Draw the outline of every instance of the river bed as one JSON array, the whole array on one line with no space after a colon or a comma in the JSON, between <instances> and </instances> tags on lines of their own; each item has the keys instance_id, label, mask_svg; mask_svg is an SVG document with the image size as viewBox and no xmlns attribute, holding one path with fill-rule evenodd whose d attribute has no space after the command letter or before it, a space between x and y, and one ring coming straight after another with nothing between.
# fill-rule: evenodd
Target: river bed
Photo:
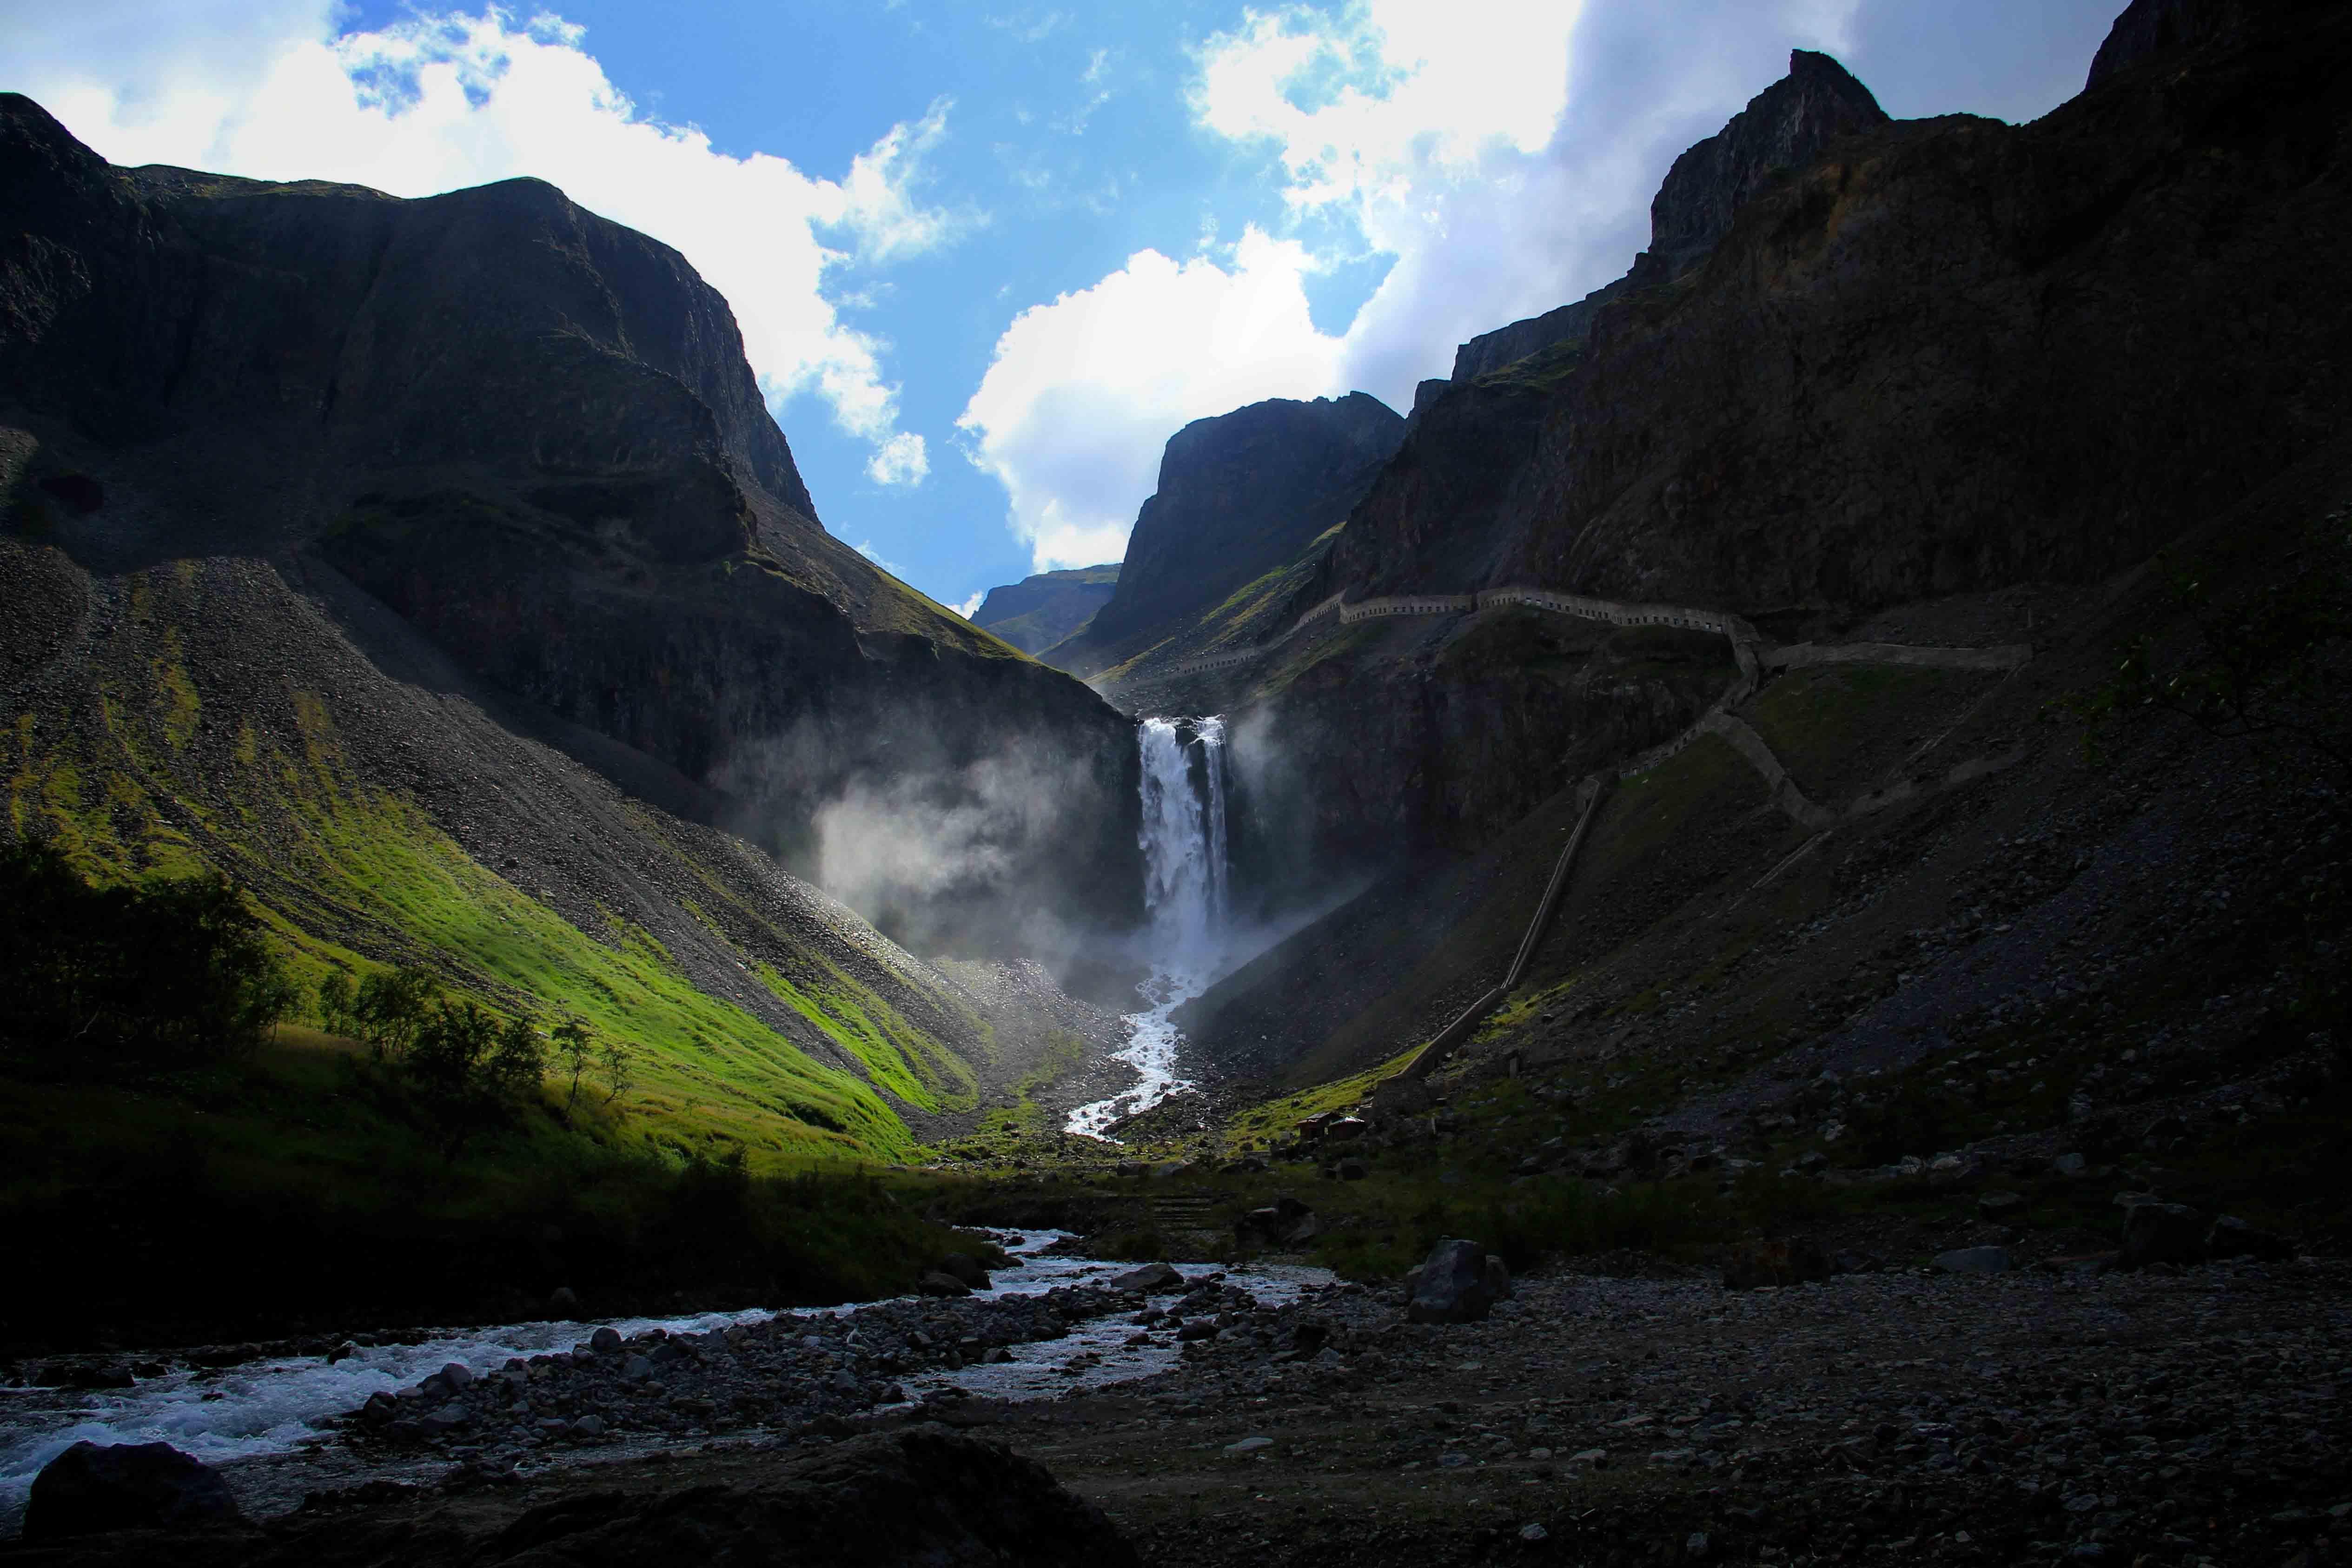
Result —
<instances>
[{"instance_id":1,"label":"river bed","mask_svg":"<svg viewBox=\"0 0 2352 1568\"><path fill-rule=\"evenodd\" d=\"M366 1452L342 1444L330 1419L348 1414L376 1393L394 1394L455 1362L485 1377L513 1358L572 1350L602 1325L630 1338L657 1328L673 1335L701 1334L782 1317L851 1316L877 1302L833 1308L698 1313L658 1318L544 1321L457 1331L412 1344L363 1348L331 1365L320 1356L274 1357L216 1369L178 1364L128 1389L91 1391L41 1387L0 1388L0 1535L15 1532L32 1479L49 1459L78 1440L104 1444L164 1442L221 1469L249 1514L266 1516L298 1505L306 1492L381 1479L418 1483L447 1471L453 1454ZM1006 1400L1043 1399L1151 1375L1176 1364L1178 1349L1167 1341L1129 1347L1136 1330L1123 1311L1083 1320L1063 1337L1010 1346L1011 1361L911 1374L898 1380L908 1406L947 1389ZM1055 1288L1100 1283L1134 1265L1048 1253L1065 1231L1003 1232L1020 1266L998 1270L976 1300L1040 1295ZM724 1436L628 1434L590 1449L550 1446L525 1456L520 1468L530 1470L673 1449L773 1442L778 1434L751 1427ZM1177 1264L1188 1281L1217 1275L1271 1308L1333 1278L1327 1270L1301 1266ZM172 1364L169 1354L125 1358Z\"/></svg>"}]
</instances>

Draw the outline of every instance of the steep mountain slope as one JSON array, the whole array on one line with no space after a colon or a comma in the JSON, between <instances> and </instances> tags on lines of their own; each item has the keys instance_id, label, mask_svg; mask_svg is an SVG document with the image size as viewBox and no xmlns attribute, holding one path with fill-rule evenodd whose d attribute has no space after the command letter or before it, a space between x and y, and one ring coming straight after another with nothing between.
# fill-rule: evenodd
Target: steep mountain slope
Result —
<instances>
[{"instance_id":1,"label":"steep mountain slope","mask_svg":"<svg viewBox=\"0 0 2352 1568\"><path fill-rule=\"evenodd\" d=\"M971 620L973 623L1025 653L1038 653L1081 629L1111 596L1122 568L1115 563L1034 574L1018 583L992 588Z\"/></svg>"},{"instance_id":2,"label":"steep mountain slope","mask_svg":"<svg viewBox=\"0 0 2352 1568\"><path fill-rule=\"evenodd\" d=\"M2352 350L2352 307L2309 260L2352 237L2346 129L2352 96L2352 24L2340 10L2279 0L2206 46L2118 65L2094 89L2030 126L1956 117L1864 130L1837 141L1809 169L1765 181L1702 266L1601 303L1585 344L1560 344L1428 399L1365 497L1251 630L1263 653L1113 687L1118 700L1234 714L1236 736L1264 737L1258 770L1313 782L1265 831L1298 843L1308 864L1484 844L1606 752L1663 741L1712 698L1594 660L1603 628L1509 610L1290 625L1334 597L1459 594L1507 585L1738 614L1769 642L1835 634L1891 603L2038 580L2084 581L2128 564L2343 428L2350 396L2334 370ZM1475 656L1512 619L1541 629L1542 658Z\"/></svg>"},{"instance_id":3,"label":"steep mountain slope","mask_svg":"<svg viewBox=\"0 0 2352 1568\"><path fill-rule=\"evenodd\" d=\"M572 1011L641 1053L632 1107L681 1149L741 1148L770 1161L903 1155L921 1131L968 1125L993 1086L1034 1078L1064 1041L1055 1021L957 983L770 858L764 843L813 873L871 858L870 801L884 798L913 880L869 877L855 886L903 930L942 946L1003 947L1024 915L1121 925L1137 906L1132 730L1092 694L922 600L825 534L753 382L726 305L673 253L525 181L412 203L358 189L109 168L26 99L0 98L0 633L10 834L51 838L100 877L222 869L251 889L301 979L412 961L499 1010ZM1059 792L1021 811L973 818L970 799L1000 789L1008 752Z\"/></svg>"},{"instance_id":4,"label":"steep mountain slope","mask_svg":"<svg viewBox=\"0 0 2352 1568\"><path fill-rule=\"evenodd\" d=\"M1906 599L2041 578L2083 580L2130 560L2328 436L2347 412L2339 365L2352 340L2352 308L2306 262L2352 226L2344 138L2352 30L2339 8L2283 5L2241 47L2168 56L2122 70L2031 126L1953 117L1857 133L1749 201L1705 265L1678 283L1633 289L1601 307L1581 354L1521 367L1516 397L1452 409L1458 393L1438 400L1356 513L1306 594L1466 588L1509 581L1759 612L1846 617Z\"/></svg>"},{"instance_id":5,"label":"steep mountain slope","mask_svg":"<svg viewBox=\"0 0 2352 1568\"><path fill-rule=\"evenodd\" d=\"M825 849L818 813L856 789L908 789L937 816L968 803L968 772L1011 749L1055 771L1069 811L1046 833L1012 832L964 862L999 867L892 904L903 928L941 944L1029 908L1121 924L1137 907L1131 739L1125 721L1075 684L1026 660L882 573L819 528L782 434L765 413L726 304L670 249L581 210L551 187L526 179L415 202L320 183L273 185L167 169L111 170L28 99L0 99L0 416L33 434L56 470L87 480L83 505L52 507L52 538L80 562L111 573L179 558L299 548L332 563L473 671L560 717L665 763L708 790L713 815L818 873Z\"/></svg>"},{"instance_id":6,"label":"steep mountain slope","mask_svg":"<svg viewBox=\"0 0 2352 1568\"><path fill-rule=\"evenodd\" d=\"M1773 180L1812 162L1823 148L1842 136L1885 125L1889 120L1868 90L1829 55L1794 49L1788 75L1756 97L1715 136L1694 145L1677 158L1652 202L1652 243L1624 277L1577 302L1476 337L1459 346L1450 380L1454 383L1471 382L1558 344L1580 346L1590 336L1592 321L1601 305L1628 292L1672 281L1701 264L1731 227L1736 213Z\"/></svg>"},{"instance_id":7,"label":"steep mountain slope","mask_svg":"<svg viewBox=\"0 0 2352 1568\"><path fill-rule=\"evenodd\" d=\"M1167 442L1156 490L1139 510L1115 592L1085 629L1046 655L1057 666L1091 676L1127 661L1163 642L1280 569L1346 515L1391 451L1403 427L1402 418L1366 393L1354 392L1338 400L1270 400L1188 424Z\"/></svg>"},{"instance_id":8,"label":"steep mountain slope","mask_svg":"<svg viewBox=\"0 0 2352 1568\"><path fill-rule=\"evenodd\" d=\"M2296 4L2224 7L2238 18L2138 57L2110 52L2096 86L2037 123L2018 128L1962 117L1885 126L1835 141L1813 166L1764 184L1703 265L1676 280L1602 301L1585 345L1550 350L1424 401L1401 449L1280 609L1297 616L1332 597L1423 596L1425 611L1348 621L1328 612L1245 659L1162 680L1157 698L1229 713L1243 776L1288 781L1252 798L1277 817L1255 830L1319 872L1385 858L1409 867L1192 1007L1203 1049L1306 1076L1360 1068L1418 1040L1501 976L1515 911L1530 909L1563 823L1559 790L1683 729L1738 686L1724 637L1626 628L1520 607L1428 600L1506 585L1744 617L1756 654L1798 641L2030 644L2097 635L2059 685L2110 671L2120 622L2080 596L2343 434L2352 406L2336 367L2352 349L2352 309L2308 259L2352 240L2352 18ZM1597 844L1650 832L1653 855L1597 875L1590 962L1717 877L1759 881L1809 836L1723 736L1706 736L1655 770L1650 788L1720 794L1640 827L1630 791L1610 804ZM1788 762L1801 799L1845 803L1901 782L1905 752L1967 713L1992 755L2032 718L2032 703L1969 709L1987 677L1911 672L1836 696L1814 673L1775 678L1733 713L1769 746L1775 724L1838 727L1852 753L1818 778ZM1678 676L1618 651L1648 641L1690 662Z\"/></svg>"}]
</instances>

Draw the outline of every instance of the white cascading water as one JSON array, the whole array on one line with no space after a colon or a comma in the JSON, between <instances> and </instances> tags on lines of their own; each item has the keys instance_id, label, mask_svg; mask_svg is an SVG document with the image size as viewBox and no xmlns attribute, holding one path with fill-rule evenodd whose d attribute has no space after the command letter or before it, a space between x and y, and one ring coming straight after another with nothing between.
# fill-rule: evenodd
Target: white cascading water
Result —
<instances>
[{"instance_id":1,"label":"white cascading water","mask_svg":"<svg viewBox=\"0 0 2352 1568\"><path fill-rule=\"evenodd\" d=\"M1139 988L1148 1007L1123 1019L1129 1043L1114 1055L1138 1071L1139 1081L1121 1093L1073 1109L1065 1124L1067 1132L1101 1136L1107 1127L1192 1085L1175 1076L1181 1035L1170 1017L1181 1004L1201 994L1213 977L1227 912L1228 852L1224 781L1224 728L1220 716L1194 720L1192 744L1186 745L1176 720L1150 717L1139 726L1141 830L1151 975ZM1193 770L1196 747L1203 782L1196 788Z\"/></svg>"}]
</instances>

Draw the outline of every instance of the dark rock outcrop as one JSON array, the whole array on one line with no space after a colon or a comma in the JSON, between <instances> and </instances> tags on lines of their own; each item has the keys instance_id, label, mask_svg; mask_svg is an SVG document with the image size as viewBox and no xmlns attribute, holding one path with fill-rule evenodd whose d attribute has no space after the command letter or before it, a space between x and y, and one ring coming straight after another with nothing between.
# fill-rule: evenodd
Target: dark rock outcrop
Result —
<instances>
[{"instance_id":1,"label":"dark rock outcrop","mask_svg":"<svg viewBox=\"0 0 2352 1568\"><path fill-rule=\"evenodd\" d=\"M1582 354L1547 381L1514 380L1518 400L1473 418L1461 390L1433 404L1297 600L1528 580L1576 591L1759 612L1803 605L1837 617L1916 597L2035 580L2084 580L2126 564L2341 429L2352 402L2337 369L2352 352L2352 305L2310 261L2352 238L2344 150L2352 99L2352 18L2338 9L2280 6L2240 34L2242 48L2201 51L2176 76L2127 71L2026 127L1958 116L1889 126L1839 141L1823 160L1757 194L1702 267L1671 287L1636 288L1602 307Z\"/></svg>"},{"instance_id":2,"label":"dark rock outcrop","mask_svg":"<svg viewBox=\"0 0 2352 1568\"><path fill-rule=\"evenodd\" d=\"M1319 534L1343 520L1403 433L1402 418L1367 393L1352 392L1339 399L1270 400L1188 424L1168 441L1156 489L1139 514L1115 592L1085 632L1055 657L1065 667L1082 668L1091 652L1131 646L1159 628L1218 604L1233 591L1290 560Z\"/></svg>"},{"instance_id":3,"label":"dark rock outcrop","mask_svg":"<svg viewBox=\"0 0 2352 1568\"><path fill-rule=\"evenodd\" d=\"M2095 89L2116 74L2157 57L2222 40L2277 6L2260 0L2134 0L2117 17L2092 63L2085 86Z\"/></svg>"},{"instance_id":4,"label":"dark rock outcrop","mask_svg":"<svg viewBox=\"0 0 2352 1568\"><path fill-rule=\"evenodd\" d=\"M1034 574L1015 584L991 589L971 621L1022 651L1037 654L1082 628L1110 598L1120 577L1120 564L1114 563Z\"/></svg>"},{"instance_id":5,"label":"dark rock outcrop","mask_svg":"<svg viewBox=\"0 0 2352 1568\"><path fill-rule=\"evenodd\" d=\"M1827 54L1795 49L1787 76L1755 98L1716 135L1690 147L1675 160L1652 203L1652 241L1627 276L1579 301L1472 339L1458 348L1452 379L1458 383L1491 372L1556 344L1584 342L1600 307L1629 291L1669 282L1701 264L1730 230L1737 212L1776 178L1810 163L1837 138L1887 124L1888 118L1866 88Z\"/></svg>"},{"instance_id":6,"label":"dark rock outcrop","mask_svg":"<svg viewBox=\"0 0 2352 1568\"><path fill-rule=\"evenodd\" d=\"M23 1527L26 1542L46 1542L131 1530L171 1529L237 1521L240 1512L225 1482L214 1469L166 1443L101 1445L80 1440L42 1468L30 1489Z\"/></svg>"},{"instance_id":7,"label":"dark rock outcrop","mask_svg":"<svg viewBox=\"0 0 2352 1568\"><path fill-rule=\"evenodd\" d=\"M1064 814L1045 832L1027 825L964 860L1004 868L883 911L909 939L940 944L1040 906L1068 918L1123 925L1139 906L1130 727L1077 684L1020 657L883 573L820 528L782 434L766 413L727 304L675 250L576 207L551 185L525 179L414 201L321 183L273 184L164 168L112 169L27 99L0 96L0 422L26 429L89 507L49 506L52 540L93 570L121 571L165 559L298 550L331 564L477 673L565 722L618 741L721 793L717 815L821 877L816 811L846 793L894 789L946 815L971 806L971 770L1011 753L1055 769Z\"/></svg>"}]
</instances>

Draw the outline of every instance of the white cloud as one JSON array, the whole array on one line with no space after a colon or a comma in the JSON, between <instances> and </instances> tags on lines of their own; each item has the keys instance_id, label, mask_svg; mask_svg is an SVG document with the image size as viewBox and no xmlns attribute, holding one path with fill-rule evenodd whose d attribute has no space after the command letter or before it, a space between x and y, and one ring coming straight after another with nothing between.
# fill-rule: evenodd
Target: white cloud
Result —
<instances>
[{"instance_id":1,"label":"white cloud","mask_svg":"<svg viewBox=\"0 0 2352 1568\"><path fill-rule=\"evenodd\" d=\"M866 465L866 476L877 483L892 486L919 485L929 473L927 444L919 434L898 433L885 439Z\"/></svg>"},{"instance_id":2,"label":"white cloud","mask_svg":"<svg viewBox=\"0 0 2352 1568\"><path fill-rule=\"evenodd\" d=\"M903 575L898 567L879 554L870 539L856 543L853 548L870 561L894 575Z\"/></svg>"},{"instance_id":3,"label":"white cloud","mask_svg":"<svg viewBox=\"0 0 2352 1568\"><path fill-rule=\"evenodd\" d=\"M838 426L876 447L867 473L884 485L918 485L929 471L922 437L898 430L898 387L884 379L877 342L842 321L829 293L841 275L942 245L971 219L926 208L916 198L923 155L946 133L944 99L919 121L890 127L838 182L811 175L778 156L721 154L702 131L650 119L612 85L578 28L544 15L521 23L506 10L415 16L378 31L336 34L334 0L187 0L173 6L93 0L11 20L12 86L37 98L81 139L118 163L163 162L267 179L328 178L417 196L527 173L552 182L583 205L677 246L730 303L772 409L805 392L825 400Z\"/></svg>"},{"instance_id":4,"label":"white cloud","mask_svg":"<svg viewBox=\"0 0 2352 1568\"><path fill-rule=\"evenodd\" d=\"M1161 444L1188 421L1274 396L1313 397L1336 390L1339 342L1315 330L1302 280L1314 265L1304 247L1251 228L1223 265L1207 256L1181 263L1152 250L1139 251L1098 284L1023 312L1001 336L990 368L960 420L970 458L1006 485L1014 530L1031 548L1036 570L1119 559L1138 505L1151 490Z\"/></svg>"},{"instance_id":5,"label":"white cloud","mask_svg":"<svg viewBox=\"0 0 2352 1568\"><path fill-rule=\"evenodd\" d=\"M968 621L973 617L985 600L987 591L983 590L975 592L956 606L958 613Z\"/></svg>"}]
</instances>

